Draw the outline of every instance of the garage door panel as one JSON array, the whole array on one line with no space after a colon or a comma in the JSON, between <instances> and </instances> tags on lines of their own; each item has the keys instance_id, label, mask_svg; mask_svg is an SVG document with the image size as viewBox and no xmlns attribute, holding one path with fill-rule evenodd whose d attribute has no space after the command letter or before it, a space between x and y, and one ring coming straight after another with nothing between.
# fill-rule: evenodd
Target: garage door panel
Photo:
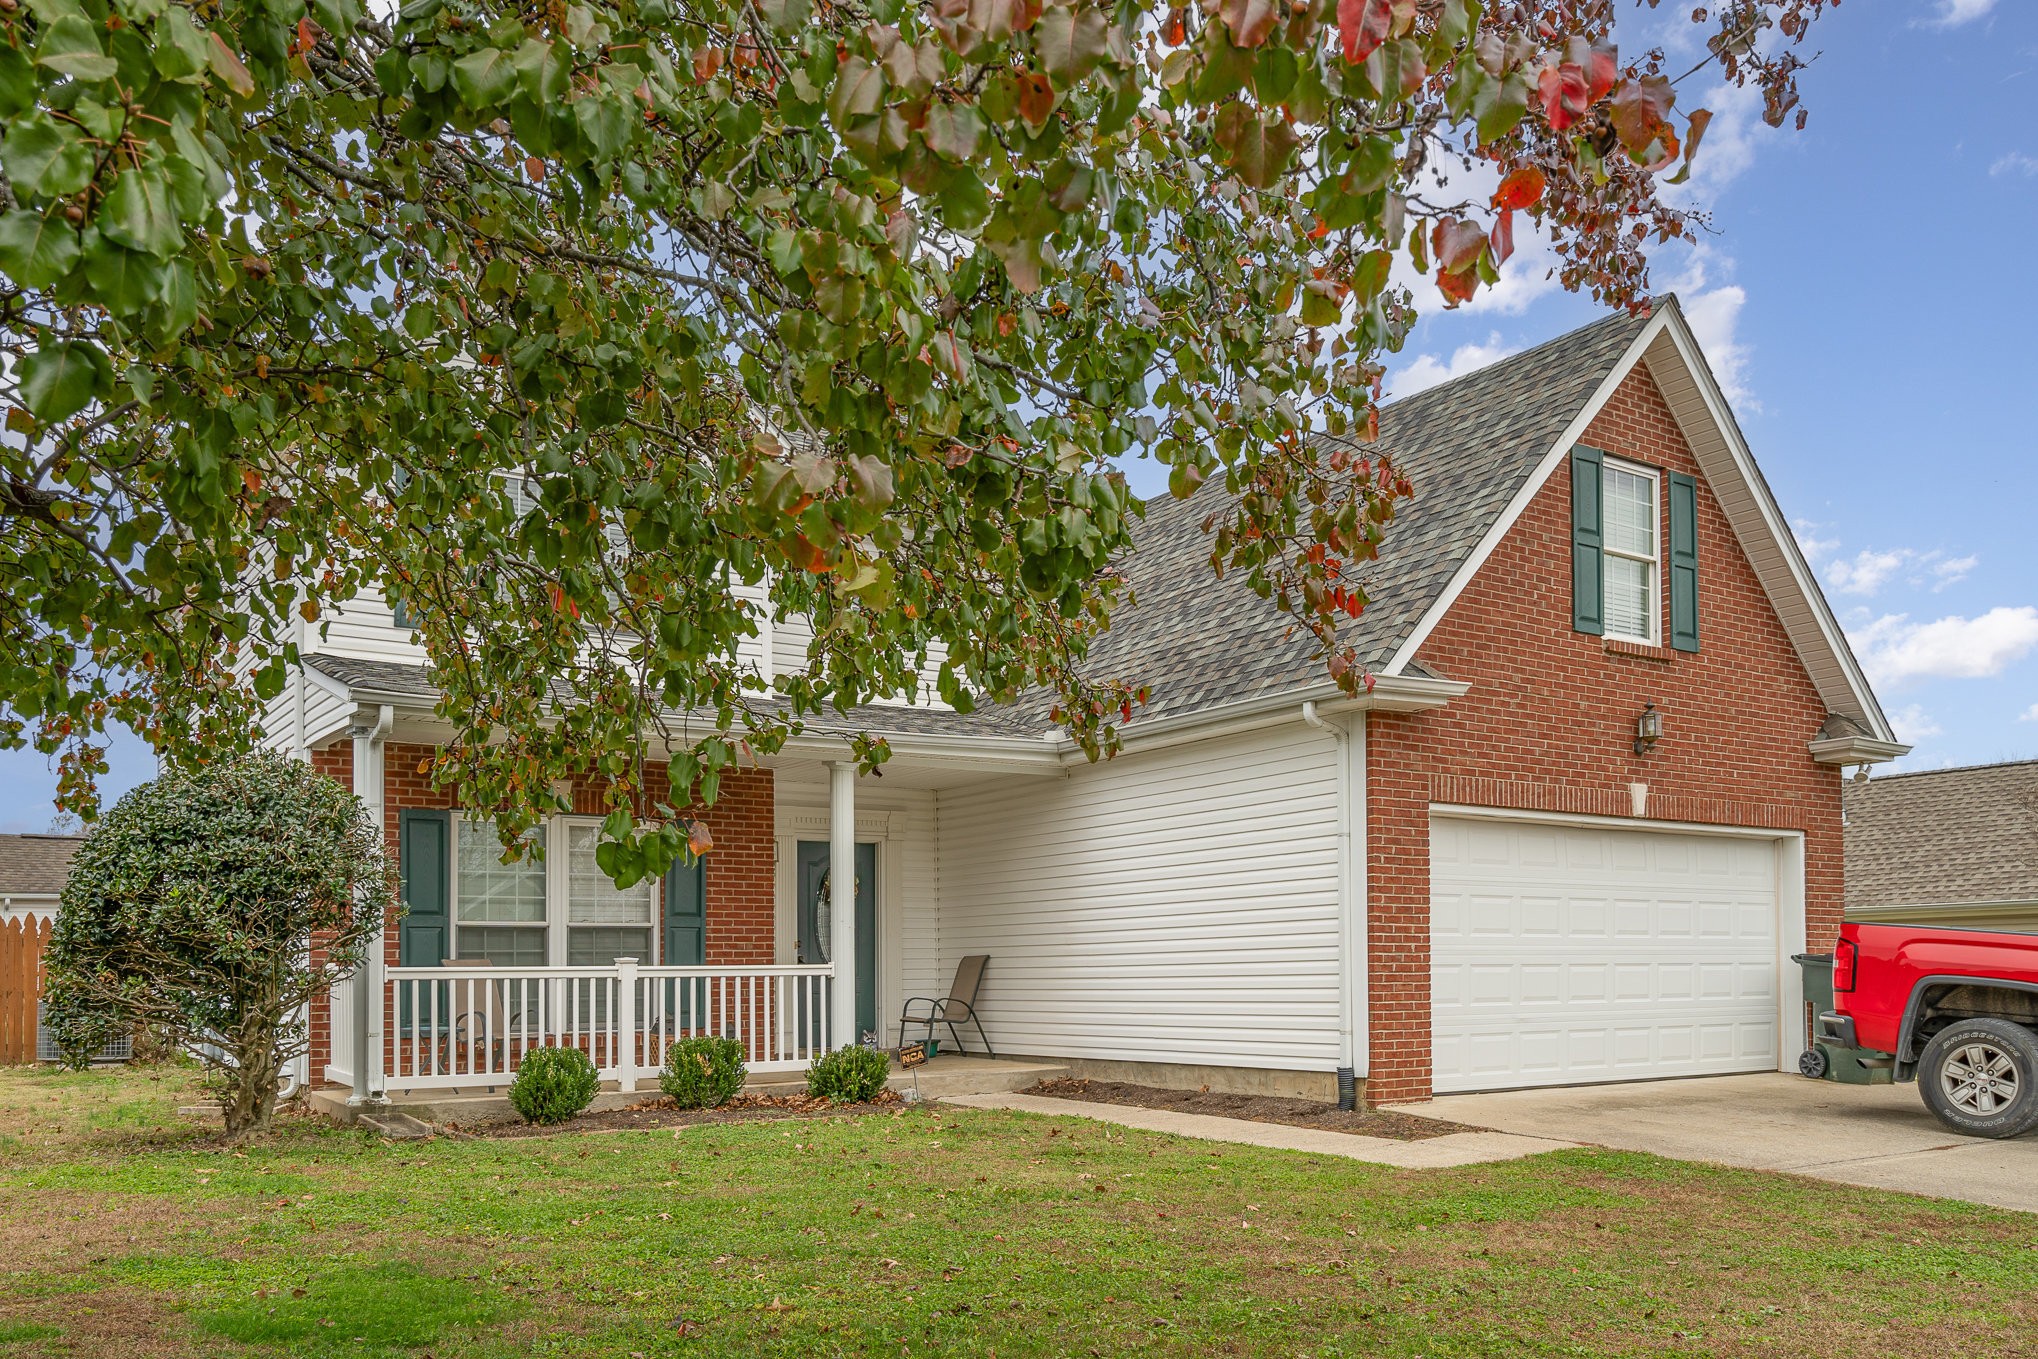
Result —
<instances>
[{"instance_id":1,"label":"garage door panel","mask_svg":"<svg viewBox=\"0 0 2038 1359\"><path fill-rule=\"evenodd\" d=\"M1432 919L1434 1084L1438 1092L1771 1069L1776 1056L1776 856L1773 844L1670 833L1439 817L1433 822Z\"/></svg>"}]
</instances>

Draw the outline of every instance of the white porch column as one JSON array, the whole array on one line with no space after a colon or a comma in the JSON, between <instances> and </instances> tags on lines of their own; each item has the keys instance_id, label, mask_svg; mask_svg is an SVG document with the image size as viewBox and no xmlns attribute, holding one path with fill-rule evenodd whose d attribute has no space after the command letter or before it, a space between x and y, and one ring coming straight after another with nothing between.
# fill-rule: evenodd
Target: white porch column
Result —
<instances>
[{"instance_id":1,"label":"white porch column","mask_svg":"<svg viewBox=\"0 0 2038 1359\"><path fill-rule=\"evenodd\" d=\"M831 986L831 1043L835 1048L860 1041L856 1018L856 925L855 822L854 796L857 767L853 761L830 761L830 816L829 821L831 930L829 952L834 971Z\"/></svg>"},{"instance_id":2,"label":"white porch column","mask_svg":"<svg viewBox=\"0 0 2038 1359\"><path fill-rule=\"evenodd\" d=\"M384 1102L383 1044L384 1040L384 927L380 922L367 946L366 960L353 976L353 1086L348 1103L355 1105ZM380 832L386 828L384 742L393 724L393 708L383 704L372 727L362 713L348 730L353 742L352 759L353 790L363 803L373 824Z\"/></svg>"}]
</instances>

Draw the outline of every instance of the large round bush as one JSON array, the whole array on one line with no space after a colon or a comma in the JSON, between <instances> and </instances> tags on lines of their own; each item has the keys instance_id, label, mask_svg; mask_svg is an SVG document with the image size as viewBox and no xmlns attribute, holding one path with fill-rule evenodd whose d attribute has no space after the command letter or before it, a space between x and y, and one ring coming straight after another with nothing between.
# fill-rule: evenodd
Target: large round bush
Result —
<instances>
[{"instance_id":1,"label":"large round bush","mask_svg":"<svg viewBox=\"0 0 2038 1359\"><path fill-rule=\"evenodd\" d=\"M745 1045L737 1039L711 1036L681 1038L670 1047L660 1078L660 1088L682 1108L716 1107L725 1103L741 1089L747 1074Z\"/></svg>"},{"instance_id":2,"label":"large round bush","mask_svg":"<svg viewBox=\"0 0 2038 1359\"><path fill-rule=\"evenodd\" d=\"M145 1026L187 1046L213 1069L222 1088L225 1125L231 1138L268 1127L284 1066L309 1046L302 1008L360 965L392 897L381 832L352 792L301 762L260 752L184 770L173 770L123 797L74 857L46 958L47 1020L70 1061L82 1062L111 1036ZM307 946L316 938L323 957L314 967Z\"/></svg>"},{"instance_id":3,"label":"large round bush","mask_svg":"<svg viewBox=\"0 0 2038 1359\"><path fill-rule=\"evenodd\" d=\"M589 1057L578 1048L542 1047L525 1053L507 1093L511 1104L527 1123L546 1125L567 1122L588 1108L601 1087L598 1073Z\"/></svg>"}]
</instances>

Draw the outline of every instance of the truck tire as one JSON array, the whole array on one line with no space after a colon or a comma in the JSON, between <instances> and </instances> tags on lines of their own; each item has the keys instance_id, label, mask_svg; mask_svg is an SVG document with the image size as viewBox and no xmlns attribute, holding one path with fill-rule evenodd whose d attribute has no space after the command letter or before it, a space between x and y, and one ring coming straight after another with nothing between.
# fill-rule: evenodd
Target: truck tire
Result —
<instances>
[{"instance_id":1,"label":"truck tire","mask_svg":"<svg viewBox=\"0 0 2038 1359\"><path fill-rule=\"evenodd\" d=\"M1919 1064L1918 1083L1925 1104L1939 1121L1954 1131L1976 1137L2013 1138L2038 1124L2038 1036L2020 1024L1996 1018L1972 1018L1955 1021L1936 1035L1928 1045Z\"/></svg>"}]
</instances>

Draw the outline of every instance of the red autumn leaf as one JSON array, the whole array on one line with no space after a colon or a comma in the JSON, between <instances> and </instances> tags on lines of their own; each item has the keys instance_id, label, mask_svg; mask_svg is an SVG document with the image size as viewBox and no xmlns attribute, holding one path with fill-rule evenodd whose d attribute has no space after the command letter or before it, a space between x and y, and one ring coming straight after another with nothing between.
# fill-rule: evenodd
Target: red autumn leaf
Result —
<instances>
[{"instance_id":1,"label":"red autumn leaf","mask_svg":"<svg viewBox=\"0 0 2038 1359\"><path fill-rule=\"evenodd\" d=\"M1593 44L1586 66L1588 77L1588 99L1595 103L1606 96L1618 79L1617 51L1613 45L1601 42Z\"/></svg>"},{"instance_id":2,"label":"red autumn leaf","mask_svg":"<svg viewBox=\"0 0 2038 1359\"><path fill-rule=\"evenodd\" d=\"M1047 76L1038 72L1029 72L1016 77L1017 106L1021 116L1035 130L1044 126L1052 113L1054 102L1054 90Z\"/></svg>"},{"instance_id":3,"label":"red autumn leaf","mask_svg":"<svg viewBox=\"0 0 2038 1359\"><path fill-rule=\"evenodd\" d=\"M1230 32L1233 46L1243 49L1258 47L1265 42L1278 17L1274 0L1224 0L1219 12Z\"/></svg>"},{"instance_id":4,"label":"red autumn leaf","mask_svg":"<svg viewBox=\"0 0 2038 1359\"><path fill-rule=\"evenodd\" d=\"M694 53L692 67L696 80L704 82L712 79L718 72L722 59L722 51L717 48L703 48Z\"/></svg>"},{"instance_id":5,"label":"red autumn leaf","mask_svg":"<svg viewBox=\"0 0 2038 1359\"><path fill-rule=\"evenodd\" d=\"M1551 128L1561 131L1569 128L1587 110L1589 89L1584 71L1579 65L1568 62L1544 67L1538 78L1538 92Z\"/></svg>"},{"instance_id":6,"label":"red autumn leaf","mask_svg":"<svg viewBox=\"0 0 2038 1359\"><path fill-rule=\"evenodd\" d=\"M1492 206L1503 210L1526 209L1540 200L1546 187L1546 180L1543 172L1536 166L1524 166L1510 173L1501 181L1492 198Z\"/></svg>"},{"instance_id":7,"label":"red autumn leaf","mask_svg":"<svg viewBox=\"0 0 2038 1359\"><path fill-rule=\"evenodd\" d=\"M696 858L713 849L714 843L710 828L703 822L694 820L688 822L687 829L688 852Z\"/></svg>"},{"instance_id":8,"label":"red autumn leaf","mask_svg":"<svg viewBox=\"0 0 2038 1359\"><path fill-rule=\"evenodd\" d=\"M1171 10L1165 29L1165 41L1170 46L1182 46L1186 40L1186 33L1184 13L1181 9Z\"/></svg>"},{"instance_id":9,"label":"red autumn leaf","mask_svg":"<svg viewBox=\"0 0 2038 1359\"><path fill-rule=\"evenodd\" d=\"M1431 235L1432 254L1444 274L1459 274L1471 271L1486 243L1486 235L1475 222L1454 218L1446 218L1436 224Z\"/></svg>"},{"instance_id":10,"label":"red autumn leaf","mask_svg":"<svg viewBox=\"0 0 2038 1359\"><path fill-rule=\"evenodd\" d=\"M1440 268L1435 281L1441 293L1446 297L1448 307L1471 299L1476 290L1478 279L1476 270L1469 270L1459 273L1452 273Z\"/></svg>"},{"instance_id":11,"label":"red autumn leaf","mask_svg":"<svg viewBox=\"0 0 2038 1359\"><path fill-rule=\"evenodd\" d=\"M1362 62L1385 41L1390 31L1393 15L1393 0L1338 0L1338 22L1343 54L1348 63Z\"/></svg>"},{"instance_id":12,"label":"red autumn leaf","mask_svg":"<svg viewBox=\"0 0 2038 1359\"><path fill-rule=\"evenodd\" d=\"M1665 77L1652 75L1623 81L1613 92L1611 103L1611 120L1616 133L1629 156L1647 169L1663 163L1676 154L1679 140L1667 120L1676 94Z\"/></svg>"},{"instance_id":13,"label":"red autumn leaf","mask_svg":"<svg viewBox=\"0 0 2038 1359\"><path fill-rule=\"evenodd\" d=\"M531 156L526 158L524 167L529 178L534 182L542 182L545 177L545 164L538 156Z\"/></svg>"},{"instance_id":14,"label":"red autumn leaf","mask_svg":"<svg viewBox=\"0 0 2038 1359\"><path fill-rule=\"evenodd\" d=\"M1489 241L1495 265L1502 263L1512 255L1514 249L1512 227L1513 209L1504 209L1492 227L1489 237Z\"/></svg>"}]
</instances>

